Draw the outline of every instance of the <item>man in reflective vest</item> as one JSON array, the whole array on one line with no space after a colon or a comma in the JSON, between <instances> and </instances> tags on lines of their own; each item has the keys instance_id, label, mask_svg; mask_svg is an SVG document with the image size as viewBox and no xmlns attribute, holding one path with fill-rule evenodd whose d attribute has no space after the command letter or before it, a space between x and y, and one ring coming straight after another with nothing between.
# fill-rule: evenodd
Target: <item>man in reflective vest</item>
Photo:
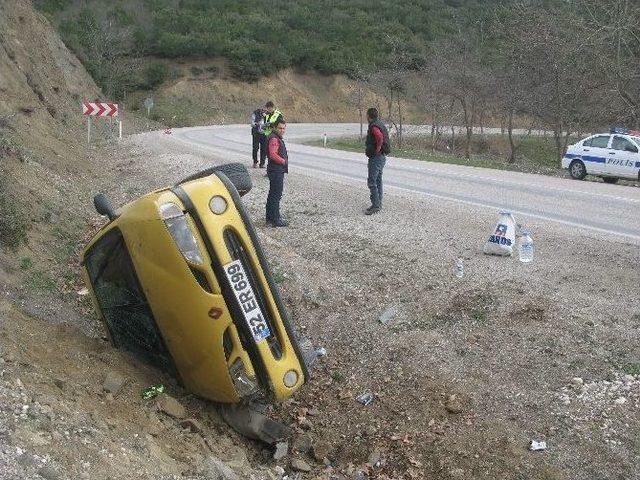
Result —
<instances>
[{"instance_id":1,"label":"man in reflective vest","mask_svg":"<svg viewBox=\"0 0 640 480\"><path fill-rule=\"evenodd\" d=\"M265 125L263 131L267 139L273 132L274 128L277 121L280 119L284 122L284 118L281 111L275 109L274 103L272 101L268 101L265 105L266 114L265 115Z\"/></svg>"},{"instance_id":2,"label":"man in reflective vest","mask_svg":"<svg viewBox=\"0 0 640 480\"><path fill-rule=\"evenodd\" d=\"M270 183L266 206L266 224L275 227L286 227L288 223L283 220L280 214L280 202L283 191L285 174L288 173L288 156L286 147L283 138L286 128L284 120L278 119L273 126L273 131L267 140L268 144L268 158L267 173Z\"/></svg>"},{"instance_id":3,"label":"man in reflective vest","mask_svg":"<svg viewBox=\"0 0 640 480\"><path fill-rule=\"evenodd\" d=\"M379 114L377 108L369 108L367 111L367 117L369 124L365 146L365 153L368 158L368 174L367 183L370 193L371 206L365 212L366 215L371 215L379 212L382 208L383 187L382 180L382 175L386 160L386 155L390 153L390 146L388 130L384 124L379 119Z\"/></svg>"}]
</instances>

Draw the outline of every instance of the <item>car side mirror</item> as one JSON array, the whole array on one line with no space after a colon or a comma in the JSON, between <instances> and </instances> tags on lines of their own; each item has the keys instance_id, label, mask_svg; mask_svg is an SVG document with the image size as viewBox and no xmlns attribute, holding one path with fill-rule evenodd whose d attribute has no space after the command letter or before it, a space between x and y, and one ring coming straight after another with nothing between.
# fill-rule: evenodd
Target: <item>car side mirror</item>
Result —
<instances>
[{"instance_id":1,"label":"car side mirror","mask_svg":"<svg viewBox=\"0 0 640 480\"><path fill-rule=\"evenodd\" d=\"M110 201L106 195L99 193L94 198L94 205L96 210L99 214L104 215L108 217L110 221L114 220L118 216L115 211Z\"/></svg>"}]
</instances>

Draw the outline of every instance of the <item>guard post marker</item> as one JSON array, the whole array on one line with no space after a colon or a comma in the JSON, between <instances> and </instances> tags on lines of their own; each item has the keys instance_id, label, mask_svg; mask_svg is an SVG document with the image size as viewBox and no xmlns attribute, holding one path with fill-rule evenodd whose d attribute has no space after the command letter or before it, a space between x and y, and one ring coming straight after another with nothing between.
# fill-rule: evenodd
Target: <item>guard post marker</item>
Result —
<instances>
[{"instance_id":1,"label":"guard post marker","mask_svg":"<svg viewBox=\"0 0 640 480\"><path fill-rule=\"evenodd\" d=\"M94 116L112 118L118 116L118 104L112 103L90 102L84 101L82 104L82 114L88 117L87 126L87 141L89 145L91 141L91 117ZM120 123L119 129L121 134L121 121Z\"/></svg>"}]
</instances>

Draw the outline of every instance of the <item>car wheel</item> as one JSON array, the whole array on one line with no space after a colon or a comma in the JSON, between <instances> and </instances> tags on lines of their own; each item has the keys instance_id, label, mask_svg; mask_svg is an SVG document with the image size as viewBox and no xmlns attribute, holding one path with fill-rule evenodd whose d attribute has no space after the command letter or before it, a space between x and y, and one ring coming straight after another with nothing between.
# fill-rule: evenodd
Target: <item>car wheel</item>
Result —
<instances>
[{"instance_id":1,"label":"car wheel","mask_svg":"<svg viewBox=\"0 0 640 480\"><path fill-rule=\"evenodd\" d=\"M241 196L244 195L250 191L252 187L252 182L251 177L245 165L241 163L230 163L215 167L215 171L223 173L228 177L238 191Z\"/></svg>"},{"instance_id":2,"label":"car wheel","mask_svg":"<svg viewBox=\"0 0 640 480\"><path fill-rule=\"evenodd\" d=\"M569 166L569 171L571 178L578 180L583 180L586 175L586 168L583 162L579 160L573 160Z\"/></svg>"},{"instance_id":3,"label":"car wheel","mask_svg":"<svg viewBox=\"0 0 640 480\"><path fill-rule=\"evenodd\" d=\"M611 184L615 184L618 182L618 178L616 177L603 177L604 184L605 183Z\"/></svg>"},{"instance_id":4,"label":"car wheel","mask_svg":"<svg viewBox=\"0 0 640 480\"><path fill-rule=\"evenodd\" d=\"M222 165L209 167L185 178L178 182L177 185L179 185L194 180L206 177L218 172L224 173L242 196L249 192L252 187L252 183L250 175L244 164L240 163L230 163Z\"/></svg>"}]
</instances>

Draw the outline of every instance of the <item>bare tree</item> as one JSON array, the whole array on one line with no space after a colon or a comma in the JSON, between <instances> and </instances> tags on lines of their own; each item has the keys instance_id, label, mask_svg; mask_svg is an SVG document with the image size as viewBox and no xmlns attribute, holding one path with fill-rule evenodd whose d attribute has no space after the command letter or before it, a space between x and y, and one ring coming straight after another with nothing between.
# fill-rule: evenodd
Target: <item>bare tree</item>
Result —
<instances>
[{"instance_id":1,"label":"bare tree","mask_svg":"<svg viewBox=\"0 0 640 480\"><path fill-rule=\"evenodd\" d=\"M358 112L360 127L360 132L359 137L362 142L364 136L364 129L363 127L365 119L365 105L366 93L369 86L369 75L357 64L355 64L350 75L353 82L353 88L348 97L351 104L355 106Z\"/></svg>"},{"instance_id":2,"label":"bare tree","mask_svg":"<svg viewBox=\"0 0 640 480\"><path fill-rule=\"evenodd\" d=\"M515 161L515 151L518 147L513 140L513 122L516 115L528 114L539 119L542 124L553 131L558 158L562 156L567 146L570 135L590 123L599 123L602 117L603 105L602 91L605 83L597 64L597 55L593 53L598 47L591 37L583 19L568 9L562 11L562 15L551 15L541 9L523 6L509 9L509 20L501 23L500 28L503 32L498 68L502 70L499 76L499 96L505 115L511 148L510 161Z\"/></svg>"},{"instance_id":3,"label":"bare tree","mask_svg":"<svg viewBox=\"0 0 640 480\"><path fill-rule=\"evenodd\" d=\"M461 34L436 46L436 51L439 58L438 63L441 69L439 74L440 78L439 86L440 92L444 94L451 99L451 110L455 107L460 108L465 134L465 158L470 159L472 139L479 109L482 105L487 92L487 86L488 72L479 61L478 52L472 38Z\"/></svg>"},{"instance_id":4,"label":"bare tree","mask_svg":"<svg viewBox=\"0 0 640 480\"><path fill-rule=\"evenodd\" d=\"M430 116L431 127L430 134L431 150L434 151L441 137L444 123L447 116L447 108L449 104L442 85L440 56L434 55L429 60L426 66L421 69L418 75L417 81L416 102L421 105Z\"/></svg>"},{"instance_id":5,"label":"bare tree","mask_svg":"<svg viewBox=\"0 0 640 480\"><path fill-rule=\"evenodd\" d=\"M627 0L582 0L579 5L582 12L586 12L588 21L587 27L593 42L599 47L595 52L599 53L599 67L607 78L607 91L611 96L609 102L616 121L626 121L632 123L635 127L640 127L640 5L637 1Z\"/></svg>"}]
</instances>

